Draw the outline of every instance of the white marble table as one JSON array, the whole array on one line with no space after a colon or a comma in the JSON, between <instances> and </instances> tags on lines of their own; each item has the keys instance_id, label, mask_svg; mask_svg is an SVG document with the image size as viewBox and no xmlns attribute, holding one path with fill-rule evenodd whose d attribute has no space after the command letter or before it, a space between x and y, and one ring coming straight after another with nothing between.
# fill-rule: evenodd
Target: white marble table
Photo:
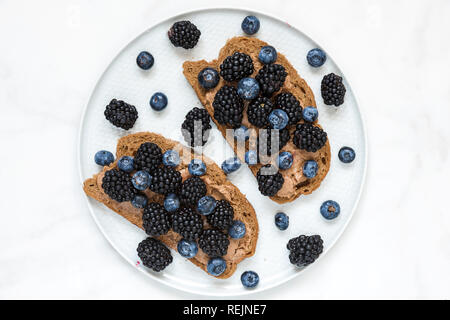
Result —
<instances>
[{"instance_id":1,"label":"white marble table","mask_svg":"<svg viewBox=\"0 0 450 320\"><path fill-rule=\"evenodd\" d=\"M363 197L353 220L336 246L313 268L288 284L251 297L257 299L366 298L450 298L450 217L448 205L450 170L450 84L448 73L450 69L450 2L446 0L424 1L324 1L315 1L246 1L248 6L285 18L325 47L345 73L359 99L366 121L369 137L369 171ZM163 286L145 277L127 264L111 247L98 230L87 209L78 176L76 143L81 113L99 76L119 50L132 39L155 22L181 11L212 5L211 1L172 1L170 6L164 1L135 1L131 4L117 1L0 1L0 8L0 111L1 164L0 169L0 298L126 298L149 299L206 298L186 294ZM226 1L227 6L239 5L239 0Z\"/></svg>"}]
</instances>

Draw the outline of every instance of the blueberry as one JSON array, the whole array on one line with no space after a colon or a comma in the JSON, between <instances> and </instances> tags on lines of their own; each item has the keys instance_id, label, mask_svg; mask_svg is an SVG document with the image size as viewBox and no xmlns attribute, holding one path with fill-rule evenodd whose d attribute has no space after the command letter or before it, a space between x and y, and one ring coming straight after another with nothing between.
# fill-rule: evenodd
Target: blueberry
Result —
<instances>
[{"instance_id":1,"label":"blueberry","mask_svg":"<svg viewBox=\"0 0 450 320\"><path fill-rule=\"evenodd\" d=\"M325 219L330 220L335 219L340 213L340 207L338 203L332 200L327 200L322 204L320 208L320 212Z\"/></svg>"},{"instance_id":2,"label":"blueberry","mask_svg":"<svg viewBox=\"0 0 450 320\"><path fill-rule=\"evenodd\" d=\"M210 196L205 196L199 199L197 206L197 211L201 214L206 216L207 215L211 214L214 210L216 206L216 201L214 197Z\"/></svg>"},{"instance_id":3,"label":"blueberry","mask_svg":"<svg viewBox=\"0 0 450 320\"><path fill-rule=\"evenodd\" d=\"M254 150L250 150L245 153L245 162L249 165L256 165L258 161L258 156L256 151Z\"/></svg>"},{"instance_id":4,"label":"blueberry","mask_svg":"<svg viewBox=\"0 0 450 320\"><path fill-rule=\"evenodd\" d=\"M207 272L213 276L220 276L226 269L226 263L224 259L219 257L215 257L217 258L212 258L208 261L207 266Z\"/></svg>"},{"instance_id":5,"label":"blueberry","mask_svg":"<svg viewBox=\"0 0 450 320\"><path fill-rule=\"evenodd\" d=\"M94 157L95 163L98 165L105 166L111 164L113 161L114 163L114 155L110 152L105 150L101 150L96 153Z\"/></svg>"},{"instance_id":6,"label":"blueberry","mask_svg":"<svg viewBox=\"0 0 450 320\"><path fill-rule=\"evenodd\" d=\"M348 163L352 162L355 158L356 155L354 150L351 148L346 146L341 148L338 154L339 159L344 163Z\"/></svg>"},{"instance_id":7,"label":"blueberry","mask_svg":"<svg viewBox=\"0 0 450 320\"><path fill-rule=\"evenodd\" d=\"M271 46L263 46L260 51L258 57L261 62L265 64L268 64L273 63L276 61L277 57L277 52L275 48Z\"/></svg>"},{"instance_id":8,"label":"blueberry","mask_svg":"<svg viewBox=\"0 0 450 320\"><path fill-rule=\"evenodd\" d=\"M257 286L259 282L259 277L257 273L253 271L245 271L241 276L241 281L244 287L249 288L253 288Z\"/></svg>"},{"instance_id":9,"label":"blueberry","mask_svg":"<svg viewBox=\"0 0 450 320\"><path fill-rule=\"evenodd\" d=\"M167 195L164 200L164 206L167 212L173 212L179 209L180 205L180 203L179 199L176 194L172 193L171 193Z\"/></svg>"},{"instance_id":10,"label":"blueberry","mask_svg":"<svg viewBox=\"0 0 450 320\"><path fill-rule=\"evenodd\" d=\"M277 160L278 164L278 167L283 170L289 169L292 165L293 161L293 157L291 153L284 151L286 152L281 152L278 156Z\"/></svg>"},{"instance_id":11,"label":"blueberry","mask_svg":"<svg viewBox=\"0 0 450 320\"><path fill-rule=\"evenodd\" d=\"M204 175L205 174L207 169L205 163L199 159L193 159L188 166L188 170L191 175L200 176Z\"/></svg>"},{"instance_id":12,"label":"blueberry","mask_svg":"<svg viewBox=\"0 0 450 320\"><path fill-rule=\"evenodd\" d=\"M275 216L275 224L277 227L279 229L283 231L287 229L289 225L289 218L286 214L282 212L278 212Z\"/></svg>"},{"instance_id":13,"label":"blueberry","mask_svg":"<svg viewBox=\"0 0 450 320\"><path fill-rule=\"evenodd\" d=\"M326 55L324 51L318 48L317 48L310 50L307 55L307 60L309 64L313 67L317 67L316 68L321 66L325 63L326 59Z\"/></svg>"},{"instance_id":14,"label":"blueberry","mask_svg":"<svg viewBox=\"0 0 450 320\"><path fill-rule=\"evenodd\" d=\"M237 92L240 97L244 99L249 100L255 99L258 95L260 90L259 83L253 78L244 78L239 81L237 88Z\"/></svg>"},{"instance_id":15,"label":"blueberry","mask_svg":"<svg viewBox=\"0 0 450 320\"><path fill-rule=\"evenodd\" d=\"M221 166L222 170L227 174L231 173L239 169L241 165L241 164L238 158L237 157L233 157L224 161Z\"/></svg>"},{"instance_id":16,"label":"blueberry","mask_svg":"<svg viewBox=\"0 0 450 320\"><path fill-rule=\"evenodd\" d=\"M133 171L134 169L134 161L133 157L129 156L122 156L118 161L117 165L118 165L119 170L129 173Z\"/></svg>"},{"instance_id":17,"label":"blueberry","mask_svg":"<svg viewBox=\"0 0 450 320\"><path fill-rule=\"evenodd\" d=\"M317 174L318 169L318 165L316 161L312 160L308 160L307 162L306 160L303 166L303 175L307 177L308 178L314 178Z\"/></svg>"},{"instance_id":18,"label":"blueberry","mask_svg":"<svg viewBox=\"0 0 450 320\"><path fill-rule=\"evenodd\" d=\"M166 95L160 92L157 92L153 94L150 100L150 107L156 111L160 111L167 107L168 100Z\"/></svg>"},{"instance_id":19,"label":"blueberry","mask_svg":"<svg viewBox=\"0 0 450 320\"><path fill-rule=\"evenodd\" d=\"M132 177L132 183L134 187L138 190L142 191L148 188L151 182L152 177L150 175L147 171L143 170L139 171L137 171Z\"/></svg>"},{"instance_id":20,"label":"blueberry","mask_svg":"<svg viewBox=\"0 0 450 320\"><path fill-rule=\"evenodd\" d=\"M249 131L247 127L243 125L240 125L242 126L234 130L234 138L238 141L245 141L249 139Z\"/></svg>"},{"instance_id":21,"label":"blueberry","mask_svg":"<svg viewBox=\"0 0 450 320\"><path fill-rule=\"evenodd\" d=\"M131 202L134 207L140 209L144 208L147 205L148 201L147 197L146 196L142 194L138 194L133 198Z\"/></svg>"},{"instance_id":22,"label":"blueberry","mask_svg":"<svg viewBox=\"0 0 450 320\"><path fill-rule=\"evenodd\" d=\"M307 122L313 122L317 120L318 116L318 109L312 106L308 106L304 108L302 112L303 119Z\"/></svg>"},{"instance_id":23,"label":"blueberry","mask_svg":"<svg viewBox=\"0 0 450 320\"><path fill-rule=\"evenodd\" d=\"M153 66L154 62L154 58L149 52L143 51L138 55L136 60L137 64L141 69L146 70L150 69Z\"/></svg>"},{"instance_id":24,"label":"blueberry","mask_svg":"<svg viewBox=\"0 0 450 320\"><path fill-rule=\"evenodd\" d=\"M228 233L231 238L236 239L240 239L244 236L246 232L246 228L244 223L238 220L234 220L229 228Z\"/></svg>"},{"instance_id":25,"label":"blueberry","mask_svg":"<svg viewBox=\"0 0 450 320\"><path fill-rule=\"evenodd\" d=\"M273 129L281 130L285 128L288 124L289 118L286 112L280 109L275 109L269 114L269 118L268 119Z\"/></svg>"},{"instance_id":26,"label":"blueberry","mask_svg":"<svg viewBox=\"0 0 450 320\"><path fill-rule=\"evenodd\" d=\"M260 26L260 22L258 18L254 16L246 16L242 22L241 27L244 32L249 35L252 35L259 31Z\"/></svg>"},{"instance_id":27,"label":"blueberry","mask_svg":"<svg viewBox=\"0 0 450 320\"><path fill-rule=\"evenodd\" d=\"M215 87L216 87L219 82L220 79L219 74L215 69L208 67L200 71L198 75L198 79L199 83L203 88L207 89L211 89Z\"/></svg>"},{"instance_id":28,"label":"blueberry","mask_svg":"<svg viewBox=\"0 0 450 320\"><path fill-rule=\"evenodd\" d=\"M164 165L170 167L176 167L179 165L180 161L179 153L177 151L173 150L167 150L163 155L163 156L162 160Z\"/></svg>"},{"instance_id":29,"label":"blueberry","mask_svg":"<svg viewBox=\"0 0 450 320\"><path fill-rule=\"evenodd\" d=\"M192 258L196 255L198 251L198 247L196 242L184 239L182 239L178 242L177 247L177 249L180 255L186 258Z\"/></svg>"}]
</instances>

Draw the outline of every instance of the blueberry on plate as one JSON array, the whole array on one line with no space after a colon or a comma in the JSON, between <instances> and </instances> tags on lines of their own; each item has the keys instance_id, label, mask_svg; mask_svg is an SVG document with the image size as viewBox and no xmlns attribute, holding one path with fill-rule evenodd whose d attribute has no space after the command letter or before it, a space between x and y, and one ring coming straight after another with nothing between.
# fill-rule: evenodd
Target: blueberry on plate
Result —
<instances>
[{"instance_id":1,"label":"blueberry on plate","mask_svg":"<svg viewBox=\"0 0 450 320\"><path fill-rule=\"evenodd\" d=\"M258 156L256 151L254 150L250 150L245 153L245 161L249 166L254 165L256 165L258 162Z\"/></svg>"},{"instance_id":2,"label":"blueberry on plate","mask_svg":"<svg viewBox=\"0 0 450 320\"><path fill-rule=\"evenodd\" d=\"M245 271L241 276L241 281L244 287L249 288L253 288L257 286L259 282L259 277L257 273L253 271Z\"/></svg>"},{"instance_id":3,"label":"blueberry on plate","mask_svg":"<svg viewBox=\"0 0 450 320\"><path fill-rule=\"evenodd\" d=\"M258 57L260 61L264 64L268 64L273 63L276 61L277 57L277 52L275 48L271 46L263 46L260 51Z\"/></svg>"},{"instance_id":4,"label":"blueberry on plate","mask_svg":"<svg viewBox=\"0 0 450 320\"><path fill-rule=\"evenodd\" d=\"M278 166L281 170L285 170L290 168L292 165L293 161L293 157L291 153L286 151L280 153L277 158Z\"/></svg>"},{"instance_id":5,"label":"blueberry on plate","mask_svg":"<svg viewBox=\"0 0 450 320\"><path fill-rule=\"evenodd\" d=\"M216 87L219 82L220 79L218 71L212 68L208 67L201 70L198 75L198 79L200 86L201 86L206 89L211 89Z\"/></svg>"},{"instance_id":6,"label":"blueberry on plate","mask_svg":"<svg viewBox=\"0 0 450 320\"><path fill-rule=\"evenodd\" d=\"M326 55L324 51L318 48L313 48L315 49L310 50L307 55L307 60L309 64L313 67L317 67L316 68L321 66L325 63L326 59Z\"/></svg>"},{"instance_id":7,"label":"blueberry on plate","mask_svg":"<svg viewBox=\"0 0 450 320\"><path fill-rule=\"evenodd\" d=\"M132 183L135 189L142 191L146 189L150 186L151 180L152 179L150 175L147 171L143 170L139 171L137 171L132 177Z\"/></svg>"},{"instance_id":8,"label":"blueberry on plate","mask_svg":"<svg viewBox=\"0 0 450 320\"><path fill-rule=\"evenodd\" d=\"M98 165L105 166L111 164L113 161L114 163L114 155L110 152L105 150L101 150L96 153L94 157L95 163Z\"/></svg>"},{"instance_id":9,"label":"blueberry on plate","mask_svg":"<svg viewBox=\"0 0 450 320\"><path fill-rule=\"evenodd\" d=\"M239 169L241 165L241 164L240 160L236 157L232 157L224 161L221 166L222 170L227 174L231 173Z\"/></svg>"},{"instance_id":10,"label":"blueberry on plate","mask_svg":"<svg viewBox=\"0 0 450 320\"><path fill-rule=\"evenodd\" d=\"M320 212L325 219L330 220L335 219L340 213L340 207L338 203L332 200L327 200L322 204L320 208Z\"/></svg>"},{"instance_id":11,"label":"blueberry on plate","mask_svg":"<svg viewBox=\"0 0 450 320\"><path fill-rule=\"evenodd\" d=\"M138 194L132 199L131 204L136 208L141 209L145 207L147 205L148 201L147 197L143 194Z\"/></svg>"},{"instance_id":12,"label":"blueberry on plate","mask_svg":"<svg viewBox=\"0 0 450 320\"><path fill-rule=\"evenodd\" d=\"M122 156L118 161L117 163L119 170L129 173L133 171L134 169L134 161L133 157L129 156Z\"/></svg>"},{"instance_id":13,"label":"blueberry on plate","mask_svg":"<svg viewBox=\"0 0 450 320\"><path fill-rule=\"evenodd\" d=\"M226 263L224 259L219 257L215 257L217 258L212 258L208 261L207 266L207 272L213 276L220 276L226 269Z\"/></svg>"},{"instance_id":14,"label":"blueberry on plate","mask_svg":"<svg viewBox=\"0 0 450 320\"><path fill-rule=\"evenodd\" d=\"M246 16L242 22L241 27L244 32L249 35L252 35L259 31L260 26L260 22L258 18L254 16Z\"/></svg>"},{"instance_id":15,"label":"blueberry on plate","mask_svg":"<svg viewBox=\"0 0 450 320\"><path fill-rule=\"evenodd\" d=\"M278 229L283 231L287 229L289 225L289 218L286 214L282 212L278 212L275 216L275 224Z\"/></svg>"},{"instance_id":16,"label":"blueberry on plate","mask_svg":"<svg viewBox=\"0 0 450 320\"><path fill-rule=\"evenodd\" d=\"M192 258L197 254L198 250L198 246L196 242L184 239L181 239L178 243L177 245L177 249L180 255L186 258Z\"/></svg>"},{"instance_id":17,"label":"blueberry on plate","mask_svg":"<svg viewBox=\"0 0 450 320\"><path fill-rule=\"evenodd\" d=\"M235 129L234 130L234 138L238 141L245 141L249 139L249 131L247 127L243 125L242 124L239 128Z\"/></svg>"},{"instance_id":18,"label":"blueberry on plate","mask_svg":"<svg viewBox=\"0 0 450 320\"><path fill-rule=\"evenodd\" d=\"M153 66L154 62L154 58L149 52L143 51L138 55L136 60L137 64L141 69L146 70L150 69Z\"/></svg>"},{"instance_id":19,"label":"blueberry on plate","mask_svg":"<svg viewBox=\"0 0 450 320\"><path fill-rule=\"evenodd\" d=\"M354 150L350 147L349 147L346 146L341 148L338 154L339 159L344 163L350 163L354 160L356 155Z\"/></svg>"},{"instance_id":20,"label":"blueberry on plate","mask_svg":"<svg viewBox=\"0 0 450 320\"><path fill-rule=\"evenodd\" d=\"M240 239L244 236L246 232L246 228L244 223L238 220L234 220L229 228L228 233L231 238L236 239Z\"/></svg>"},{"instance_id":21,"label":"blueberry on plate","mask_svg":"<svg viewBox=\"0 0 450 320\"><path fill-rule=\"evenodd\" d=\"M173 150L167 150L163 155L163 156L162 160L164 165L170 167L176 167L179 165L180 161L179 153L177 151Z\"/></svg>"},{"instance_id":22,"label":"blueberry on plate","mask_svg":"<svg viewBox=\"0 0 450 320\"><path fill-rule=\"evenodd\" d=\"M188 166L188 170L191 175L200 176L204 175L205 174L207 169L205 163L199 159L192 159Z\"/></svg>"},{"instance_id":23,"label":"blueberry on plate","mask_svg":"<svg viewBox=\"0 0 450 320\"><path fill-rule=\"evenodd\" d=\"M280 109L274 109L269 115L268 119L273 129L281 130L285 128L289 122L289 118L286 112Z\"/></svg>"},{"instance_id":24,"label":"blueberry on plate","mask_svg":"<svg viewBox=\"0 0 450 320\"><path fill-rule=\"evenodd\" d=\"M309 161L305 161L303 167L303 175L307 177L308 178L314 178L317 174L318 169L318 165L316 161L312 160L307 160Z\"/></svg>"},{"instance_id":25,"label":"blueberry on plate","mask_svg":"<svg viewBox=\"0 0 450 320\"><path fill-rule=\"evenodd\" d=\"M173 193L171 193L167 195L164 200L164 208L169 212L173 212L179 209L180 205L180 203L179 199L177 195Z\"/></svg>"},{"instance_id":26,"label":"blueberry on plate","mask_svg":"<svg viewBox=\"0 0 450 320\"><path fill-rule=\"evenodd\" d=\"M214 210L216 206L216 200L214 197L210 196L203 196L205 197L200 198L197 205L197 211L201 214L206 216L207 215L211 214Z\"/></svg>"},{"instance_id":27,"label":"blueberry on plate","mask_svg":"<svg viewBox=\"0 0 450 320\"><path fill-rule=\"evenodd\" d=\"M168 101L167 97L164 93L158 92L157 92L153 94L150 100L150 107L156 111L160 111L166 108Z\"/></svg>"},{"instance_id":28,"label":"blueberry on plate","mask_svg":"<svg viewBox=\"0 0 450 320\"><path fill-rule=\"evenodd\" d=\"M311 122L311 123L317 120L318 116L318 109L312 106L308 106L303 109L302 114L303 119L307 122Z\"/></svg>"},{"instance_id":29,"label":"blueberry on plate","mask_svg":"<svg viewBox=\"0 0 450 320\"><path fill-rule=\"evenodd\" d=\"M259 83L253 78L244 78L239 81L237 88L237 92L240 97L246 100L252 100L256 98L258 96L260 89Z\"/></svg>"}]
</instances>

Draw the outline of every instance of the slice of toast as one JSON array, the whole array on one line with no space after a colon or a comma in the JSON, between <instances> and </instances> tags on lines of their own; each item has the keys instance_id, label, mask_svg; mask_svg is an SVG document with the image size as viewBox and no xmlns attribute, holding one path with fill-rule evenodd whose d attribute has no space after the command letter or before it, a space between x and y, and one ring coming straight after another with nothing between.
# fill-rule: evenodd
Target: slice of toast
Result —
<instances>
[{"instance_id":1,"label":"slice of toast","mask_svg":"<svg viewBox=\"0 0 450 320\"><path fill-rule=\"evenodd\" d=\"M290 169L280 171L285 181L282 187L275 196L271 197L272 200L280 204L290 202L294 200L303 194L309 194L319 187L329 170L330 166L331 155L329 142L317 152L313 153L298 149L292 142L293 133L295 130L295 126L290 129L291 139L282 150L291 152L294 160ZM183 72L186 78L195 91L199 99L208 112L220 131L224 137L233 148L235 152L242 162L244 162L245 152L249 147L247 141L245 150L239 150L232 136L227 137L226 132L227 127L218 123L214 118L214 109L212 105L216 92L226 83L221 77L219 84L213 89L207 90L200 86L197 78L200 71L205 68L210 67L220 71L220 65L226 57L236 52L246 53L252 58L255 70L251 76L254 77L262 66L261 62L258 59L260 48L269 44L256 38L242 37L235 37L228 40L224 47L220 51L218 58L210 62L204 60L196 61L186 61L183 65ZM284 55L278 52L278 57L275 63L283 65L287 72L287 76L283 88L274 95L283 92L290 92L299 100L302 107L311 106L316 106L313 92L304 80L300 77L295 69L288 61ZM318 163L319 167L316 177L309 179L304 176L302 172L303 164L307 160L314 160ZM257 130L257 128L249 123L247 119L247 108L248 102L246 102L242 124L250 128ZM249 167L255 176L262 164ZM236 81L232 84L236 87ZM316 126L320 127L316 122Z\"/></svg>"},{"instance_id":2,"label":"slice of toast","mask_svg":"<svg viewBox=\"0 0 450 320\"><path fill-rule=\"evenodd\" d=\"M227 254L223 257L227 264L226 271L218 277L224 279L230 277L234 272L239 262L246 258L250 257L255 253L259 229L256 215L253 207L239 189L231 183L221 169L210 159L203 155L203 159L207 167L207 173L201 177L207 187L207 194L214 196L217 200L224 199L228 200L234 209L234 219L242 221L246 227L246 235L240 239L231 239ZM134 156L140 145L145 142L151 142L157 144L163 152L170 149L178 150L181 159L180 164L176 169L180 171L184 180L189 177L188 166L190 160L194 158L193 151L172 140L166 138L158 134L146 132L142 132L123 137L118 141L116 153L116 160L125 155ZM129 201L120 203L110 198L104 192L101 186L103 177L107 170L117 167L117 160L109 166L105 166L101 172L84 181L83 189L87 195L102 203L132 223L142 229L142 215L143 209L134 208ZM168 234L158 237L166 245L176 251L178 242L182 237L171 230ZM189 260L196 265L206 271L209 258L200 248L197 255ZM147 189L145 192L151 202L158 202L162 204L164 197ZM207 223L205 218L205 228Z\"/></svg>"}]
</instances>

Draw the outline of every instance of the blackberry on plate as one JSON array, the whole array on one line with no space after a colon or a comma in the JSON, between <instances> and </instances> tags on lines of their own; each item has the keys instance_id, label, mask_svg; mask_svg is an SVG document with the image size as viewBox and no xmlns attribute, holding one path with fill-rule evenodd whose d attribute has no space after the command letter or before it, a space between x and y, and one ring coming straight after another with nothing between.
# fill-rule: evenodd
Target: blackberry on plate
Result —
<instances>
[{"instance_id":1,"label":"blackberry on plate","mask_svg":"<svg viewBox=\"0 0 450 320\"><path fill-rule=\"evenodd\" d=\"M291 263L299 267L303 267L308 265L314 262L319 256L323 251L323 241L319 235L308 236L304 235L298 236L298 237L290 239L287 245L287 249L290 251L289 258Z\"/></svg>"},{"instance_id":2,"label":"blackberry on plate","mask_svg":"<svg viewBox=\"0 0 450 320\"><path fill-rule=\"evenodd\" d=\"M215 208L211 214L207 215L207 220L210 225L216 228L223 230L228 230L233 221L234 215L234 209L227 200L217 200Z\"/></svg>"},{"instance_id":3,"label":"blackberry on plate","mask_svg":"<svg viewBox=\"0 0 450 320\"><path fill-rule=\"evenodd\" d=\"M137 251L139 257L143 263L143 265L157 272L159 272L166 268L173 260L172 256L169 249L160 241L156 239L150 237L140 242L138 246Z\"/></svg>"},{"instance_id":4,"label":"blackberry on plate","mask_svg":"<svg viewBox=\"0 0 450 320\"><path fill-rule=\"evenodd\" d=\"M200 215L193 210L192 208L188 207L184 207L174 213L172 217L172 227L174 231L178 233L184 238L188 240L197 240L201 234L203 230L203 221Z\"/></svg>"},{"instance_id":5,"label":"blackberry on plate","mask_svg":"<svg viewBox=\"0 0 450 320\"><path fill-rule=\"evenodd\" d=\"M214 112L214 118L221 124L230 126L236 128L240 126L242 121L244 105L243 100L238 94L236 88L229 86L225 85L217 92L214 98L213 104Z\"/></svg>"},{"instance_id":6,"label":"blackberry on plate","mask_svg":"<svg viewBox=\"0 0 450 320\"><path fill-rule=\"evenodd\" d=\"M321 84L321 93L325 104L338 106L343 104L346 91L346 89L342 81L342 77L339 76L333 73L331 73L323 77Z\"/></svg>"},{"instance_id":7,"label":"blackberry on plate","mask_svg":"<svg viewBox=\"0 0 450 320\"><path fill-rule=\"evenodd\" d=\"M206 109L202 109L195 107L188 112L182 125L182 133L186 143L192 147L199 146L203 146L207 141L209 137L209 133L211 128L210 121L210 116Z\"/></svg>"},{"instance_id":8,"label":"blackberry on plate","mask_svg":"<svg viewBox=\"0 0 450 320\"><path fill-rule=\"evenodd\" d=\"M138 117L138 113L135 106L128 104L121 100L112 99L110 103L106 107L104 114L107 120L115 126L127 130L133 127Z\"/></svg>"},{"instance_id":9,"label":"blackberry on plate","mask_svg":"<svg viewBox=\"0 0 450 320\"><path fill-rule=\"evenodd\" d=\"M229 82L236 81L249 76L253 73L254 69L253 61L250 56L244 53L236 52L226 58L225 59L220 66L220 74L224 80Z\"/></svg>"},{"instance_id":10,"label":"blackberry on plate","mask_svg":"<svg viewBox=\"0 0 450 320\"><path fill-rule=\"evenodd\" d=\"M181 173L171 167L160 167L155 170L152 174L152 179L150 185L150 190L157 193L166 195L170 193L176 193L180 190L182 180Z\"/></svg>"},{"instance_id":11,"label":"blackberry on plate","mask_svg":"<svg viewBox=\"0 0 450 320\"><path fill-rule=\"evenodd\" d=\"M284 183L284 179L282 175L278 171L277 169L269 164L267 164L260 168L257 174L257 179L259 191L266 196L274 196L282 187Z\"/></svg>"},{"instance_id":12,"label":"blackberry on plate","mask_svg":"<svg viewBox=\"0 0 450 320\"><path fill-rule=\"evenodd\" d=\"M107 170L102 180L102 187L104 191L110 198L119 202L131 201L138 192L133 186L130 176L126 173L122 171L115 169Z\"/></svg>"},{"instance_id":13,"label":"blackberry on plate","mask_svg":"<svg viewBox=\"0 0 450 320\"><path fill-rule=\"evenodd\" d=\"M147 205L144 209L142 218L143 222L143 227L148 236L158 236L166 234L170 228L170 217L169 213L165 210L163 206L158 203L152 202Z\"/></svg>"},{"instance_id":14,"label":"blackberry on plate","mask_svg":"<svg viewBox=\"0 0 450 320\"><path fill-rule=\"evenodd\" d=\"M206 195L206 186L202 179L197 176L193 176L185 180L182 184L180 194L180 199L182 204L193 207L197 205L198 201L204 196Z\"/></svg>"},{"instance_id":15,"label":"blackberry on plate","mask_svg":"<svg viewBox=\"0 0 450 320\"><path fill-rule=\"evenodd\" d=\"M290 139L290 135L289 130L285 128L281 130L277 130L269 128L265 129L259 130L258 143L258 152L259 156L269 156L277 153L287 144ZM278 131L278 149L274 144L272 147L272 134L276 135Z\"/></svg>"},{"instance_id":16,"label":"blackberry on plate","mask_svg":"<svg viewBox=\"0 0 450 320\"><path fill-rule=\"evenodd\" d=\"M286 112L289 118L289 125L297 124L302 118L302 108L299 101L297 100L295 96L288 92L284 92L277 95L275 101L276 108L278 108Z\"/></svg>"},{"instance_id":17,"label":"blackberry on plate","mask_svg":"<svg viewBox=\"0 0 450 320\"><path fill-rule=\"evenodd\" d=\"M201 33L199 29L195 25L189 21L179 21L174 23L168 32L168 36L172 44L176 47L182 47L185 49L190 49L194 48L198 41L200 37Z\"/></svg>"},{"instance_id":18,"label":"blackberry on plate","mask_svg":"<svg viewBox=\"0 0 450 320\"><path fill-rule=\"evenodd\" d=\"M261 128L266 126L269 124L268 117L273 109L273 104L269 98L265 97L258 97L250 103L247 109L247 114L249 122L257 127Z\"/></svg>"},{"instance_id":19,"label":"blackberry on plate","mask_svg":"<svg viewBox=\"0 0 450 320\"><path fill-rule=\"evenodd\" d=\"M287 75L287 73L285 69L282 65L278 64L265 64L259 71L255 78L259 82L260 86L260 90L263 95L270 97L274 93L278 91L283 85Z\"/></svg>"},{"instance_id":20,"label":"blackberry on plate","mask_svg":"<svg viewBox=\"0 0 450 320\"><path fill-rule=\"evenodd\" d=\"M145 170L150 173L151 173L162 164L162 152L159 146L153 143L149 142L144 142L146 143L141 144L136 153L134 159L134 165L136 170Z\"/></svg>"},{"instance_id":21,"label":"blackberry on plate","mask_svg":"<svg viewBox=\"0 0 450 320\"><path fill-rule=\"evenodd\" d=\"M204 230L200 237L198 242L199 246L208 256L213 257L220 257L226 255L230 242L226 234L221 231L214 229L208 229Z\"/></svg>"},{"instance_id":22,"label":"blackberry on plate","mask_svg":"<svg viewBox=\"0 0 450 320\"><path fill-rule=\"evenodd\" d=\"M320 128L313 125L309 123L304 123L302 124L298 124L294 133L293 142L299 149L305 150L309 152L315 152L322 148L326 144L327 140L327 133Z\"/></svg>"}]
</instances>

